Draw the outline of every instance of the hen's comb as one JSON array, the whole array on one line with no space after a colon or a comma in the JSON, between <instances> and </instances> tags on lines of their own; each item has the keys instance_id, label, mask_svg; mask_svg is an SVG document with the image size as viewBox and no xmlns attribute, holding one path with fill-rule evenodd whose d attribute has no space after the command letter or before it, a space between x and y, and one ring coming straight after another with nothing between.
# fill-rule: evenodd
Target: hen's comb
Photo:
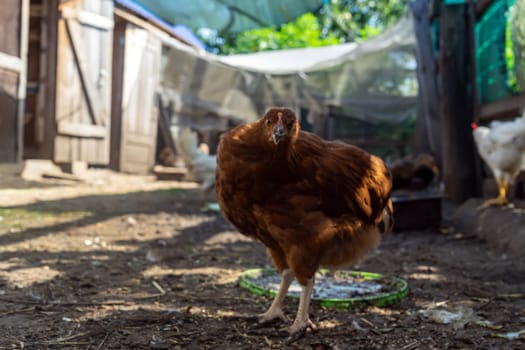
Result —
<instances>
[{"instance_id":1,"label":"hen's comb","mask_svg":"<svg viewBox=\"0 0 525 350\"><path fill-rule=\"evenodd\" d=\"M472 122L474 123L471 123L471 126L472 130L476 130L478 128L478 124L476 122Z\"/></svg>"}]
</instances>

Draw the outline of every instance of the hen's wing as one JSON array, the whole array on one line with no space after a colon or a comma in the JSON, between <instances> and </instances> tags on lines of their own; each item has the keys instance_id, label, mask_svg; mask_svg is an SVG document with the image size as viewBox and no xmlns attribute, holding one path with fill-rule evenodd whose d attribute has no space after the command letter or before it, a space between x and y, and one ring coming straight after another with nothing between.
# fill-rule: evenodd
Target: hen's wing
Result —
<instances>
[{"instance_id":1,"label":"hen's wing","mask_svg":"<svg viewBox=\"0 0 525 350\"><path fill-rule=\"evenodd\" d=\"M368 153L357 147L339 142L327 142L310 133L302 133L297 143L297 151L301 154L297 158L299 168L305 175L311 185L319 195L324 213L332 218L348 214L353 214L365 219L376 220L381 214L388 200L392 185L390 172L381 159Z\"/></svg>"},{"instance_id":2,"label":"hen's wing","mask_svg":"<svg viewBox=\"0 0 525 350\"><path fill-rule=\"evenodd\" d=\"M217 196L224 214L237 228L241 233L258 239L269 247L300 244L307 242L315 242L320 232L325 232L327 239L338 232L343 234L344 229L339 225L360 225L363 221L371 225L379 219L388 199L391 187L390 174L382 161L356 147L334 142L326 142L311 133L301 133L288 159L270 160L258 152L257 146L231 139L228 134L221 141L218 154L217 189Z\"/></svg>"}]
</instances>

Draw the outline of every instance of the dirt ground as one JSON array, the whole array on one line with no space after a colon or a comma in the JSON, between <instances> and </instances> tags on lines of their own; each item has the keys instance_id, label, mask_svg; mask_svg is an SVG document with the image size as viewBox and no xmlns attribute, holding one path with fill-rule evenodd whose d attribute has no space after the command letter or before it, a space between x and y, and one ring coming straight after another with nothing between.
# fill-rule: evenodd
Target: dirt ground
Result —
<instances>
[{"instance_id":1,"label":"dirt ground","mask_svg":"<svg viewBox=\"0 0 525 350\"><path fill-rule=\"evenodd\" d=\"M280 330L283 324L259 326L248 316L263 312L270 302L268 297L256 296L238 286L238 277L247 268L268 266L269 262L261 245L238 234L217 212L206 210L207 199L194 184L155 181L150 177L134 177L99 171L86 182L27 182L3 176L0 185L0 349L317 349L525 349L525 339L509 339L525 328L525 259L507 256L472 235L457 232L450 228L396 233L386 237L381 244L357 269L402 277L408 281L410 290L409 298L387 308L370 307L346 310L323 308L313 303L311 315L319 330L291 343L287 343L287 336ZM286 313L291 317L296 313L297 300L288 300Z\"/></svg>"}]
</instances>

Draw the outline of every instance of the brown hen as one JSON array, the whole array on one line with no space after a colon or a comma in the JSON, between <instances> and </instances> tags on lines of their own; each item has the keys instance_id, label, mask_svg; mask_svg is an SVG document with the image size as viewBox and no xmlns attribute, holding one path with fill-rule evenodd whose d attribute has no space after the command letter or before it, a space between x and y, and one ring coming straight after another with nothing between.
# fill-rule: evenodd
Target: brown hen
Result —
<instances>
[{"instance_id":1,"label":"brown hen","mask_svg":"<svg viewBox=\"0 0 525 350\"><path fill-rule=\"evenodd\" d=\"M344 267L355 263L379 243L381 231L391 231L393 223L393 212L390 194L392 185L390 173L382 160L357 147L343 143L326 141L311 133L300 131L299 122L293 111L287 108L270 108L264 117L252 123L237 127L221 136L217 156L216 191L221 210L227 219L243 234L260 241L266 246L275 266L281 274L282 278L279 291L268 311L258 316L261 323L278 318L285 319L281 306L294 276L303 288L295 320L288 330L292 334L315 328L309 317L309 305L316 271L321 267L333 269Z\"/></svg>"}]
</instances>

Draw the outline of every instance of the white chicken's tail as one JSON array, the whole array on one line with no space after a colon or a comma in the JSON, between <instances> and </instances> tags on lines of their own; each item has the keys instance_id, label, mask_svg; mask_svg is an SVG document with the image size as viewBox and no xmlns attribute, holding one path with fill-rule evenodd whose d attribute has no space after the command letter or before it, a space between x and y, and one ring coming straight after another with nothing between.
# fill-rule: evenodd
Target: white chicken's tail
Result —
<instances>
[{"instance_id":1,"label":"white chicken's tail","mask_svg":"<svg viewBox=\"0 0 525 350\"><path fill-rule=\"evenodd\" d=\"M177 148L189 171L190 177L193 180L201 183L201 187L206 190L213 188L215 182L216 160L215 156L203 152L199 147L197 133L188 128L182 128L179 132L176 142Z\"/></svg>"},{"instance_id":2,"label":"white chicken's tail","mask_svg":"<svg viewBox=\"0 0 525 350\"><path fill-rule=\"evenodd\" d=\"M177 143L178 150L181 155L187 164L191 159L200 153L202 153L198 147L198 140L197 133L188 128L182 128L178 134Z\"/></svg>"}]
</instances>

